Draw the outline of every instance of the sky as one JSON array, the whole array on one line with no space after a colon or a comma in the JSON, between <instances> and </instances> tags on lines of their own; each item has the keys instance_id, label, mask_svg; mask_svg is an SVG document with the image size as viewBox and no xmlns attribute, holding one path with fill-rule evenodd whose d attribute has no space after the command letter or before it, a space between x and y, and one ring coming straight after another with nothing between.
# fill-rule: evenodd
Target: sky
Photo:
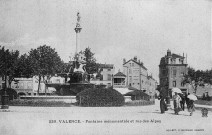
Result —
<instances>
[{"instance_id":1,"label":"sky","mask_svg":"<svg viewBox=\"0 0 212 135\"><path fill-rule=\"evenodd\" d=\"M36 0L0 0L0 45L13 50L19 50L21 54L29 52L31 48L35 48L45 44L55 48L59 55L65 62L69 62L69 56L75 52L76 38L75 28L77 19L77 12L80 12L82 30L79 37L79 48L83 51L86 47L90 47L92 52L94 52L98 63L114 64L117 72L118 70L122 71L122 66L123 58L130 59L136 56L143 62L149 73L157 80L158 80L160 58L165 56L168 49L173 53L182 55L187 53L187 61L188 65L196 69L204 70L211 69L212 65L211 22L211 0L121 0Z\"/></svg>"}]
</instances>

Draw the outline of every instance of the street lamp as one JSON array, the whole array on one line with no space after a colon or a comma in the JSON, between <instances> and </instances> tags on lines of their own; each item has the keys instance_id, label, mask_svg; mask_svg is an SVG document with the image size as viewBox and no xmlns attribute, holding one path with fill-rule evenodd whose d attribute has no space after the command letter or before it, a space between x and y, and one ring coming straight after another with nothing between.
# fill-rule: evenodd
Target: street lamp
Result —
<instances>
[{"instance_id":1,"label":"street lamp","mask_svg":"<svg viewBox=\"0 0 212 135\"><path fill-rule=\"evenodd\" d=\"M4 81L3 88L2 99L1 97L2 104L1 109L8 109L9 107L8 103L9 101L9 95L8 97L6 90L7 92L7 61L8 63L7 58L7 54L5 54L4 59L4 63L5 61L4 66L4 74L5 72L4 77Z\"/></svg>"},{"instance_id":2,"label":"street lamp","mask_svg":"<svg viewBox=\"0 0 212 135\"><path fill-rule=\"evenodd\" d=\"M8 104L9 100L9 96L7 94L7 90L6 92L7 88L7 75L5 75L5 79L4 83L3 87L4 86L2 95L2 99L0 100L2 100L2 104L1 109L9 109L9 105Z\"/></svg>"}]
</instances>

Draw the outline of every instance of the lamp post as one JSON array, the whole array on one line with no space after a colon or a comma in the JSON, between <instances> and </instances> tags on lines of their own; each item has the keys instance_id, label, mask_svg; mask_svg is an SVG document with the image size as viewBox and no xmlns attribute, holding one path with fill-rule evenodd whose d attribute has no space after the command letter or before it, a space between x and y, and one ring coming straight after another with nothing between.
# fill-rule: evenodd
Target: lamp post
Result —
<instances>
[{"instance_id":1,"label":"lamp post","mask_svg":"<svg viewBox=\"0 0 212 135\"><path fill-rule=\"evenodd\" d=\"M2 104L1 109L9 109L9 105L8 104L9 100L9 96L7 94L7 77L5 74L5 81L3 87L4 85L1 101L2 99Z\"/></svg>"},{"instance_id":2,"label":"lamp post","mask_svg":"<svg viewBox=\"0 0 212 135\"><path fill-rule=\"evenodd\" d=\"M9 100L9 96L7 94L7 55L5 52L4 59L4 63L5 61L4 66L4 71L5 69L4 73L5 71L4 78L3 91L1 100L2 102L1 110L2 109L9 109L9 105L8 104Z\"/></svg>"}]
</instances>

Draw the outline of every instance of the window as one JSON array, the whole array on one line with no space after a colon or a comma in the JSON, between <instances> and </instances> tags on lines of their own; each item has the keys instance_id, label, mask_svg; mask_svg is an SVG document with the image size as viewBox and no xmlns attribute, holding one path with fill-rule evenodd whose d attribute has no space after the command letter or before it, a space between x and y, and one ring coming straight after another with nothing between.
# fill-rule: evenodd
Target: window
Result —
<instances>
[{"instance_id":1,"label":"window","mask_svg":"<svg viewBox=\"0 0 212 135\"><path fill-rule=\"evenodd\" d=\"M166 75L166 70L164 69L163 68L162 73L163 76Z\"/></svg>"},{"instance_id":2,"label":"window","mask_svg":"<svg viewBox=\"0 0 212 135\"><path fill-rule=\"evenodd\" d=\"M111 69L108 69L108 71L111 71Z\"/></svg>"},{"instance_id":3,"label":"window","mask_svg":"<svg viewBox=\"0 0 212 135\"><path fill-rule=\"evenodd\" d=\"M176 81L173 81L173 87L176 87Z\"/></svg>"},{"instance_id":4,"label":"window","mask_svg":"<svg viewBox=\"0 0 212 135\"><path fill-rule=\"evenodd\" d=\"M19 87L18 82L15 87L16 88L18 89Z\"/></svg>"},{"instance_id":5,"label":"window","mask_svg":"<svg viewBox=\"0 0 212 135\"><path fill-rule=\"evenodd\" d=\"M32 89L32 83L30 82L27 83L27 88L30 89Z\"/></svg>"},{"instance_id":6,"label":"window","mask_svg":"<svg viewBox=\"0 0 212 135\"><path fill-rule=\"evenodd\" d=\"M131 83L132 81L132 77L130 75L129 80Z\"/></svg>"},{"instance_id":7,"label":"window","mask_svg":"<svg viewBox=\"0 0 212 135\"><path fill-rule=\"evenodd\" d=\"M176 67L173 67L173 77L176 77L177 72Z\"/></svg>"},{"instance_id":8,"label":"window","mask_svg":"<svg viewBox=\"0 0 212 135\"><path fill-rule=\"evenodd\" d=\"M139 86L139 83L138 84Z\"/></svg>"},{"instance_id":9,"label":"window","mask_svg":"<svg viewBox=\"0 0 212 135\"><path fill-rule=\"evenodd\" d=\"M129 68L129 74L133 73L132 72L131 68L130 70Z\"/></svg>"},{"instance_id":10,"label":"window","mask_svg":"<svg viewBox=\"0 0 212 135\"><path fill-rule=\"evenodd\" d=\"M24 84L22 83L20 83L20 88L24 88Z\"/></svg>"},{"instance_id":11,"label":"window","mask_svg":"<svg viewBox=\"0 0 212 135\"><path fill-rule=\"evenodd\" d=\"M181 86L184 87L184 83L182 82L181 81Z\"/></svg>"},{"instance_id":12,"label":"window","mask_svg":"<svg viewBox=\"0 0 212 135\"><path fill-rule=\"evenodd\" d=\"M56 83L60 83L60 79L56 79Z\"/></svg>"},{"instance_id":13,"label":"window","mask_svg":"<svg viewBox=\"0 0 212 135\"><path fill-rule=\"evenodd\" d=\"M129 63L130 65L131 68L131 63Z\"/></svg>"},{"instance_id":14,"label":"window","mask_svg":"<svg viewBox=\"0 0 212 135\"><path fill-rule=\"evenodd\" d=\"M134 63L132 63L132 67L134 67Z\"/></svg>"},{"instance_id":15,"label":"window","mask_svg":"<svg viewBox=\"0 0 212 135\"><path fill-rule=\"evenodd\" d=\"M108 74L108 80L111 80L112 77L111 74Z\"/></svg>"},{"instance_id":16,"label":"window","mask_svg":"<svg viewBox=\"0 0 212 135\"><path fill-rule=\"evenodd\" d=\"M176 60L174 59L173 58L172 64L176 64Z\"/></svg>"}]
</instances>

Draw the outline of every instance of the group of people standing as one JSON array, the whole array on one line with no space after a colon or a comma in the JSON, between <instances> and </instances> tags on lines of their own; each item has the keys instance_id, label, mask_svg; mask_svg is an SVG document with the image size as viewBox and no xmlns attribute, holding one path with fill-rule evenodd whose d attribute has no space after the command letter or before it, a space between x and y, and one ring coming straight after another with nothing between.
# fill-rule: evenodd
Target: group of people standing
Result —
<instances>
[{"instance_id":1,"label":"group of people standing","mask_svg":"<svg viewBox=\"0 0 212 135\"><path fill-rule=\"evenodd\" d=\"M190 94L188 93L189 94L179 93L175 92L173 96L173 100L174 110L175 114L178 115L180 111L184 111L185 107L185 103L187 106L187 108L190 113L190 116L192 116L192 115L195 110L194 105L194 101L189 99L187 96ZM166 113L164 112L168 110L167 103L165 100L166 100L166 97L161 94L160 95L159 97L160 101L160 107L161 113Z\"/></svg>"}]
</instances>

